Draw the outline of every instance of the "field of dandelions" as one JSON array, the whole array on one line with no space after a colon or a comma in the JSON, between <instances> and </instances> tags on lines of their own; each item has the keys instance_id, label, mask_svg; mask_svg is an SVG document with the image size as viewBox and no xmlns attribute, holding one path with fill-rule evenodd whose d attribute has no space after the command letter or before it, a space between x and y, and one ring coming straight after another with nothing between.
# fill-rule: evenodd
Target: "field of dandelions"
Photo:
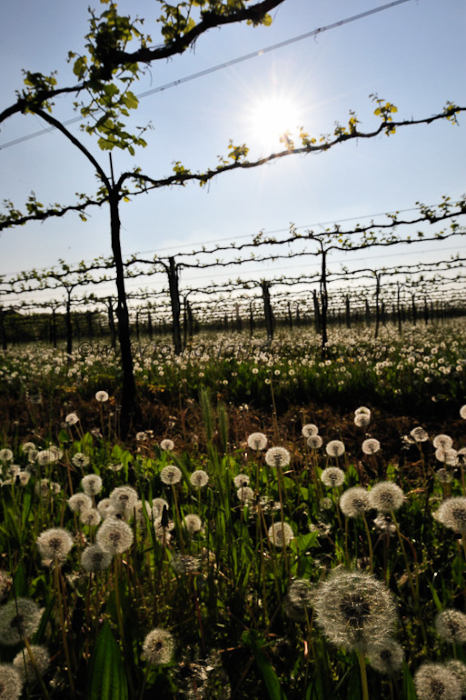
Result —
<instances>
[{"instance_id":1,"label":"field of dandelions","mask_svg":"<svg viewBox=\"0 0 466 700\"><path fill-rule=\"evenodd\" d=\"M170 353L168 345L147 342L134 347L142 422L123 440L120 428L118 357L101 341L79 346L71 357L38 344L7 349L0 359L0 700L24 698L56 700L244 699L295 700L458 700L466 694L466 323L456 320L438 325L383 329L381 338L373 340L370 329L334 330L323 353L315 336L302 332L280 336L273 344L239 335L196 337L179 358Z\"/></svg>"}]
</instances>

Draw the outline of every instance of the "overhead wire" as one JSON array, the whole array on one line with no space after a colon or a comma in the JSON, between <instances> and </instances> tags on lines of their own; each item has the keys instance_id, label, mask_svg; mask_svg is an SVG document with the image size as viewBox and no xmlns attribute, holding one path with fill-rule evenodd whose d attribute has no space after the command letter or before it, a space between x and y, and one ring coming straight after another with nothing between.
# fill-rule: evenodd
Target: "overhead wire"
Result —
<instances>
[{"instance_id":1,"label":"overhead wire","mask_svg":"<svg viewBox=\"0 0 466 700\"><path fill-rule=\"evenodd\" d=\"M282 48L350 23L357 21L399 5L412 1L413 0L394 0L389 3L357 14L310 31L303 34L227 61L178 79L137 94L136 98L141 99L183 84L199 78L263 55ZM54 131L56 127L48 127L0 144L0 151L8 148ZM83 116L76 116L61 123L66 126L83 121Z\"/></svg>"}]
</instances>

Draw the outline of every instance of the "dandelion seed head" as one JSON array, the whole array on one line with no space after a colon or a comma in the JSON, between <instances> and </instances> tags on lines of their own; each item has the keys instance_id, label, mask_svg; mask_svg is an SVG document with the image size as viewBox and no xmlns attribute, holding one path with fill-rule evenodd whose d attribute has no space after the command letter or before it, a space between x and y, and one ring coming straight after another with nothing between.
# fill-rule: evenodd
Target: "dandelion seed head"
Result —
<instances>
[{"instance_id":1,"label":"dandelion seed head","mask_svg":"<svg viewBox=\"0 0 466 700\"><path fill-rule=\"evenodd\" d=\"M20 651L13 660L13 666L17 672L23 684L34 681L37 679L36 668L42 678L50 666L50 654L45 646L33 645L29 645L34 659L34 664L31 659L30 655L26 649ZM0 671L0 679L1 677L1 669ZM0 693L0 698L2 697Z\"/></svg>"},{"instance_id":2,"label":"dandelion seed head","mask_svg":"<svg viewBox=\"0 0 466 700\"><path fill-rule=\"evenodd\" d=\"M446 451L452 448L453 444L453 440L450 436L443 434L439 434L433 438L432 443L435 448L440 448Z\"/></svg>"},{"instance_id":3,"label":"dandelion seed head","mask_svg":"<svg viewBox=\"0 0 466 700\"><path fill-rule=\"evenodd\" d=\"M100 545L96 544L86 547L83 551L81 557L81 564L88 573L106 570L110 565L112 561L112 553L103 549Z\"/></svg>"},{"instance_id":4,"label":"dandelion seed head","mask_svg":"<svg viewBox=\"0 0 466 700\"><path fill-rule=\"evenodd\" d=\"M69 426L71 426L77 424L80 420L78 416L75 412L72 412L65 417L65 423Z\"/></svg>"},{"instance_id":5,"label":"dandelion seed head","mask_svg":"<svg viewBox=\"0 0 466 700\"><path fill-rule=\"evenodd\" d=\"M317 591L314 600L314 605L317 623L331 643L346 647L350 650L366 653L368 646L383 642L391 633L396 621L396 609L392 595L384 584L371 575L360 572L351 572L339 569L333 572Z\"/></svg>"},{"instance_id":6,"label":"dandelion seed head","mask_svg":"<svg viewBox=\"0 0 466 700\"><path fill-rule=\"evenodd\" d=\"M0 700L17 700L20 698L22 691L22 681L17 669L11 664L0 664Z\"/></svg>"},{"instance_id":7,"label":"dandelion seed head","mask_svg":"<svg viewBox=\"0 0 466 700\"><path fill-rule=\"evenodd\" d=\"M267 438L264 434L260 432L256 432L249 435L247 441L248 448L258 451L264 450L267 445Z\"/></svg>"},{"instance_id":8,"label":"dandelion seed head","mask_svg":"<svg viewBox=\"0 0 466 700\"><path fill-rule=\"evenodd\" d=\"M236 488L246 487L250 483L250 479L248 475L244 474L240 474L236 475L233 480L234 484Z\"/></svg>"},{"instance_id":9,"label":"dandelion seed head","mask_svg":"<svg viewBox=\"0 0 466 700\"><path fill-rule=\"evenodd\" d=\"M453 477L451 473L446 469L444 468L439 468L435 473L435 475L437 479L440 483L447 484L452 482L453 481Z\"/></svg>"},{"instance_id":10,"label":"dandelion seed head","mask_svg":"<svg viewBox=\"0 0 466 700\"><path fill-rule=\"evenodd\" d=\"M313 588L308 580L299 579L292 582L283 603L285 614L291 619L298 621L306 621L306 614L311 608L313 600Z\"/></svg>"},{"instance_id":11,"label":"dandelion seed head","mask_svg":"<svg viewBox=\"0 0 466 700\"><path fill-rule=\"evenodd\" d=\"M200 489L207 485L209 478L208 474L203 470L197 470L190 475L190 482L193 487Z\"/></svg>"},{"instance_id":12,"label":"dandelion seed head","mask_svg":"<svg viewBox=\"0 0 466 700\"><path fill-rule=\"evenodd\" d=\"M145 638L143 644L143 648L142 659L152 666L157 666L166 665L170 663L173 657L175 646L173 635L169 632L160 628L156 628L149 633Z\"/></svg>"},{"instance_id":13,"label":"dandelion seed head","mask_svg":"<svg viewBox=\"0 0 466 700\"><path fill-rule=\"evenodd\" d=\"M341 510L346 517L357 517L366 513L371 507L368 491L361 487L353 487L346 490L341 496L339 504Z\"/></svg>"},{"instance_id":14,"label":"dandelion seed head","mask_svg":"<svg viewBox=\"0 0 466 700\"><path fill-rule=\"evenodd\" d=\"M411 437L416 441L414 442L424 442L428 440L429 439L428 434L422 427L418 426L411 430L410 433Z\"/></svg>"},{"instance_id":15,"label":"dandelion seed head","mask_svg":"<svg viewBox=\"0 0 466 700\"><path fill-rule=\"evenodd\" d=\"M69 532L62 528L51 528L41 533L37 539L36 543L40 553L42 560L64 560L72 548L74 543L73 538Z\"/></svg>"},{"instance_id":16,"label":"dandelion seed head","mask_svg":"<svg viewBox=\"0 0 466 700\"><path fill-rule=\"evenodd\" d=\"M345 479L345 473L340 469L336 467L328 467L322 471L321 480L326 487L331 488L335 488L340 486L344 483Z\"/></svg>"},{"instance_id":17,"label":"dandelion seed head","mask_svg":"<svg viewBox=\"0 0 466 700\"><path fill-rule=\"evenodd\" d=\"M169 465L164 467L160 473L160 477L162 482L167 485L172 485L180 482L182 474L179 468L173 465Z\"/></svg>"},{"instance_id":18,"label":"dandelion seed head","mask_svg":"<svg viewBox=\"0 0 466 700\"><path fill-rule=\"evenodd\" d=\"M71 461L72 461L73 465L77 466L78 467L83 468L89 465L90 461L89 457L83 453L78 452L74 454Z\"/></svg>"},{"instance_id":19,"label":"dandelion seed head","mask_svg":"<svg viewBox=\"0 0 466 700\"><path fill-rule=\"evenodd\" d=\"M317 426L314 424L307 424L302 427L302 435L307 438L312 437L317 435L319 430Z\"/></svg>"},{"instance_id":20,"label":"dandelion seed head","mask_svg":"<svg viewBox=\"0 0 466 700\"><path fill-rule=\"evenodd\" d=\"M326 510L330 510L332 509L334 505L332 499L329 497L323 497L319 502L319 508L324 511Z\"/></svg>"},{"instance_id":21,"label":"dandelion seed head","mask_svg":"<svg viewBox=\"0 0 466 700\"><path fill-rule=\"evenodd\" d=\"M112 506L119 512L125 512L132 514L136 503L138 499L138 495L135 489L129 486L120 486L122 487L117 487L111 492L109 497Z\"/></svg>"},{"instance_id":22,"label":"dandelion seed head","mask_svg":"<svg viewBox=\"0 0 466 700\"><path fill-rule=\"evenodd\" d=\"M365 440L362 444L362 450L364 454L369 455L374 454L380 450L380 442L374 438L370 438Z\"/></svg>"},{"instance_id":23,"label":"dandelion seed head","mask_svg":"<svg viewBox=\"0 0 466 700\"><path fill-rule=\"evenodd\" d=\"M345 451L345 447L343 442L339 440L331 440L326 446L326 451L329 456L334 457L338 457L343 455Z\"/></svg>"},{"instance_id":24,"label":"dandelion seed head","mask_svg":"<svg viewBox=\"0 0 466 700\"><path fill-rule=\"evenodd\" d=\"M109 399L109 395L106 391L102 390L100 390L95 394L95 398L98 402L102 403L108 401Z\"/></svg>"},{"instance_id":25,"label":"dandelion seed head","mask_svg":"<svg viewBox=\"0 0 466 700\"><path fill-rule=\"evenodd\" d=\"M11 449L7 448L4 448L0 450L0 461L5 463L6 462L13 460L14 455Z\"/></svg>"},{"instance_id":26,"label":"dandelion seed head","mask_svg":"<svg viewBox=\"0 0 466 700\"><path fill-rule=\"evenodd\" d=\"M290 463L290 455L289 451L285 448L281 447L272 447L266 452L265 459L266 463L270 466L276 468L282 468L286 466Z\"/></svg>"},{"instance_id":27,"label":"dandelion seed head","mask_svg":"<svg viewBox=\"0 0 466 700\"><path fill-rule=\"evenodd\" d=\"M54 463L58 461L59 459L56 452L50 449L46 449L48 450L43 450L38 452L36 456L36 461L39 466L46 466Z\"/></svg>"},{"instance_id":28,"label":"dandelion seed head","mask_svg":"<svg viewBox=\"0 0 466 700\"><path fill-rule=\"evenodd\" d=\"M248 486L243 486L237 489L237 496L239 500L246 504L251 504L254 500L254 493L253 489Z\"/></svg>"},{"instance_id":29,"label":"dandelion seed head","mask_svg":"<svg viewBox=\"0 0 466 700\"><path fill-rule=\"evenodd\" d=\"M380 673L391 676L400 671L402 667L404 656L403 646L393 639L388 638L383 642L376 645L369 645L367 651L369 662L372 667Z\"/></svg>"},{"instance_id":30,"label":"dandelion seed head","mask_svg":"<svg viewBox=\"0 0 466 700\"><path fill-rule=\"evenodd\" d=\"M162 440L160 444L161 449L165 450L166 451L173 451L174 447L175 447L174 442L170 439L166 439Z\"/></svg>"},{"instance_id":31,"label":"dandelion seed head","mask_svg":"<svg viewBox=\"0 0 466 700\"><path fill-rule=\"evenodd\" d=\"M97 495L101 491L103 483L101 477L95 474L90 474L82 478L81 483L83 490L86 495L91 496Z\"/></svg>"},{"instance_id":32,"label":"dandelion seed head","mask_svg":"<svg viewBox=\"0 0 466 700\"><path fill-rule=\"evenodd\" d=\"M269 528L268 532L268 536L271 543L276 547L282 548L287 546L294 539L294 535L293 531L291 527L288 523L276 522Z\"/></svg>"},{"instance_id":33,"label":"dandelion seed head","mask_svg":"<svg viewBox=\"0 0 466 700\"><path fill-rule=\"evenodd\" d=\"M314 449L318 449L322 446L323 442L323 440L321 436L317 435L314 435L307 438L307 444L309 448Z\"/></svg>"},{"instance_id":34,"label":"dandelion seed head","mask_svg":"<svg viewBox=\"0 0 466 700\"><path fill-rule=\"evenodd\" d=\"M391 517L387 514L379 513L377 517L373 521L374 524L377 530L389 536L393 535L396 531L396 527Z\"/></svg>"},{"instance_id":35,"label":"dandelion seed head","mask_svg":"<svg viewBox=\"0 0 466 700\"><path fill-rule=\"evenodd\" d=\"M202 521L200 517L196 514L188 514L184 516L184 524L189 534L194 534L202 530Z\"/></svg>"},{"instance_id":36,"label":"dandelion seed head","mask_svg":"<svg viewBox=\"0 0 466 700\"><path fill-rule=\"evenodd\" d=\"M466 664L461 661L457 660L450 660L446 662L445 667L451 674L453 674L458 681L463 695L465 694L466 690Z\"/></svg>"},{"instance_id":37,"label":"dandelion seed head","mask_svg":"<svg viewBox=\"0 0 466 700\"><path fill-rule=\"evenodd\" d=\"M434 515L438 521L446 527L462 534L466 534L466 497L453 497L444 500L438 510Z\"/></svg>"},{"instance_id":38,"label":"dandelion seed head","mask_svg":"<svg viewBox=\"0 0 466 700\"><path fill-rule=\"evenodd\" d=\"M85 525L89 527L95 527L99 525L102 519L101 515L97 509L91 508L91 509L84 511L80 513L80 522Z\"/></svg>"},{"instance_id":39,"label":"dandelion seed head","mask_svg":"<svg viewBox=\"0 0 466 700\"><path fill-rule=\"evenodd\" d=\"M370 423L371 421L370 416L367 415L363 413L361 413L354 416L354 424L358 427L363 428L367 427Z\"/></svg>"},{"instance_id":40,"label":"dandelion seed head","mask_svg":"<svg viewBox=\"0 0 466 700\"><path fill-rule=\"evenodd\" d=\"M414 676L414 683L418 700L461 700L462 694L460 684L456 677L442 664L424 663L416 672Z\"/></svg>"},{"instance_id":41,"label":"dandelion seed head","mask_svg":"<svg viewBox=\"0 0 466 700\"><path fill-rule=\"evenodd\" d=\"M371 410L367 407L363 406L359 406L355 411L355 416L358 415L365 415L369 417L370 419L371 415Z\"/></svg>"},{"instance_id":42,"label":"dandelion seed head","mask_svg":"<svg viewBox=\"0 0 466 700\"><path fill-rule=\"evenodd\" d=\"M103 549L113 554L121 553L127 550L131 547L133 540L133 532L130 526L122 520L117 520L112 517L105 519L97 532L96 539L96 543Z\"/></svg>"},{"instance_id":43,"label":"dandelion seed head","mask_svg":"<svg viewBox=\"0 0 466 700\"><path fill-rule=\"evenodd\" d=\"M97 505L97 509L103 519L107 518L110 513L113 509L113 507L109 498L103 498Z\"/></svg>"},{"instance_id":44,"label":"dandelion seed head","mask_svg":"<svg viewBox=\"0 0 466 700\"><path fill-rule=\"evenodd\" d=\"M447 642L462 644L466 642L466 615L460 611L455 609L449 609L439 613L438 613L435 619L435 627L438 635Z\"/></svg>"},{"instance_id":45,"label":"dandelion seed head","mask_svg":"<svg viewBox=\"0 0 466 700\"><path fill-rule=\"evenodd\" d=\"M466 419L466 404L462 406L459 411L460 416L462 419Z\"/></svg>"},{"instance_id":46,"label":"dandelion seed head","mask_svg":"<svg viewBox=\"0 0 466 700\"><path fill-rule=\"evenodd\" d=\"M81 513L92 508L92 499L87 494L83 493L76 493L68 499L68 505L71 510L76 513Z\"/></svg>"},{"instance_id":47,"label":"dandelion seed head","mask_svg":"<svg viewBox=\"0 0 466 700\"><path fill-rule=\"evenodd\" d=\"M107 469L108 469L111 471L117 472L121 470L123 468L123 464L121 463L113 463L115 464L111 464L107 465Z\"/></svg>"},{"instance_id":48,"label":"dandelion seed head","mask_svg":"<svg viewBox=\"0 0 466 700\"><path fill-rule=\"evenodd\" d=\"M399 486L392 482L384 481L376 484L369 493L370 506L382 513L389 513L398 510L403 504L405 499L403 491Z\"/></svg>"},{"instance_id":49,"label":"dandelion seed head","mask_svg":"<svg viewBox=\"0 0 466 700\"><path fill-rule=\"evenodd\" d=\"M25 637L30 638L37 630L39 626L42 614L38 605L30 599L26 598L17 598L8 602L0 608L0 644L7 646L12 646L20 643Z\"/></svg>"},{"instance_id":50,"label":"dandelion seed head","mask_svg":"<svg viewBox=\"0 0 466 700\"><path fill-rule=\"evenodd\" d=\"M435 452L435 456L437 460L446 464L451 465L457 465L457 455L458 455L457 451L451 448L446 450L441 447L438 447Z\"/></svg>"},{"instance_id":51,"label":"dandelion seed head","mask_svg":"<svg viewBox=\"0 0 466 700\"><path fill-rule=\"evenodd\" d=\"M34 442L29 441L22 444L21 449L23 453L29 453L36 450L36 446Z\"/></svg>"},{"instance_id":52,"label":"dandelion seed head","mask_svg":"<svg viewBox=\"0 0 466 700\"><path fill-rule=\"evenodd\" d=\"M154 519L158 518L162 515L164 508L169 509L169 504L165 499L161 498L154 498L152 504L152 510Z\"/></svg>"}]
</instances>

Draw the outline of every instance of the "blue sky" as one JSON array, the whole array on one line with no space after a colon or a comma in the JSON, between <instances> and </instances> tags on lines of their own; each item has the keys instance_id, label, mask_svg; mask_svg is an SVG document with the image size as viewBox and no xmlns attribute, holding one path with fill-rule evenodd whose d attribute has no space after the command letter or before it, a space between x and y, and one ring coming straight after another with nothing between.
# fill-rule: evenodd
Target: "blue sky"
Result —
<instances>
[{"instance_id":1,"label":"blue sky","mask_svg":"<svg viewBox=\"0 0 466 700\"><path fill-rule=\"evenodd\" d=\"M397 105L399 118L422 118L441 111L448 100L466 106L466 6L463 0L412 0L390 9L142 99L132 124L153 123L147 146L133 158L114 152L116 173L136 165L157 178L169 175L176 160L194 171L216 166L218 155L226 155L229 139L250 146L250 157L266 155L267 147L259 142L255 109L273 96L296 105L298 124L315 137L332 131L335 121L346 123L350 109L355 111L365 131L377 127L369 95L373 92ZM322 155L291 156L261 168L221 175L205 189L194 184L141 195L122 208L122 243L125 254L146 251L174 254L213 241L238 240L259 233L286 230L291 222L300 227L341 220L414 207L417 200L432 205L448 194L454 201L465 193L466 127L464 114L458 127L446 122L400 130L395 136L344 144ZM0 110L10 105L22 83L21 68L47 73L57 69L59 85L72 82L66 58L69 50L82 51L88 21L87 3L64 0L16 0L2 8L0 59L2 65ZM182 56L154 64L134 87L137 94L385 4L374 0L286 0L273 14L272 26L256 28L240 25L210 31ZM41 202L73 203L76 191L93 193L97 183L91 166L59 133L52 133L0 150L1 199L9 198L20 208L32 189ZM55 265L60 257L71 263L111 254L108 214L104 208L83 223L75 216L5 231L0 238L0 275ZM374 265L442 259L465 247L461 240L388 251L374 250ZM44 127L36 116L15 116L2 126L0 146ZM119 9L145 18L145 30L160 44L156 19L157 6L147 0L120 1ZM257 276L296 274L299 265L287 261L273 266L248 268ZM72 98L57 99L55 115L64 119L73 117ZM81 136L108 172L108 158L87 135ZM182 274L182 283L199 284L199 273ZM237 278L238 269L219 274L218 279ZM78 124L69 128L79 136Z\"/></svg>"}]
</instances>

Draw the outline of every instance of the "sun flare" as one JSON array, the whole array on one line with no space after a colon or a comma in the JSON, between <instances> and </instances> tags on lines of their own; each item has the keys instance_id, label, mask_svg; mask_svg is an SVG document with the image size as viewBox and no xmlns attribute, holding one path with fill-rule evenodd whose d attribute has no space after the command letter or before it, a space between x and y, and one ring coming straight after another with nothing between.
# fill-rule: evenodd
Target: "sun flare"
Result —
<instances>
[{"instance_id":1,"label":"sun flare","mask_svg":"<svg viewBox=\"0 0 466 700\"><path fill-rule=\"evenodd\" d=\"M290 99L275 97L259 100L251 109L251 120L253 132L253 139L260 147L271 150L279 148L283 149L289 143L288 139L293 139L297 136L300 119L299 111L295 103Z\"/></svg>"}]
</instances>

